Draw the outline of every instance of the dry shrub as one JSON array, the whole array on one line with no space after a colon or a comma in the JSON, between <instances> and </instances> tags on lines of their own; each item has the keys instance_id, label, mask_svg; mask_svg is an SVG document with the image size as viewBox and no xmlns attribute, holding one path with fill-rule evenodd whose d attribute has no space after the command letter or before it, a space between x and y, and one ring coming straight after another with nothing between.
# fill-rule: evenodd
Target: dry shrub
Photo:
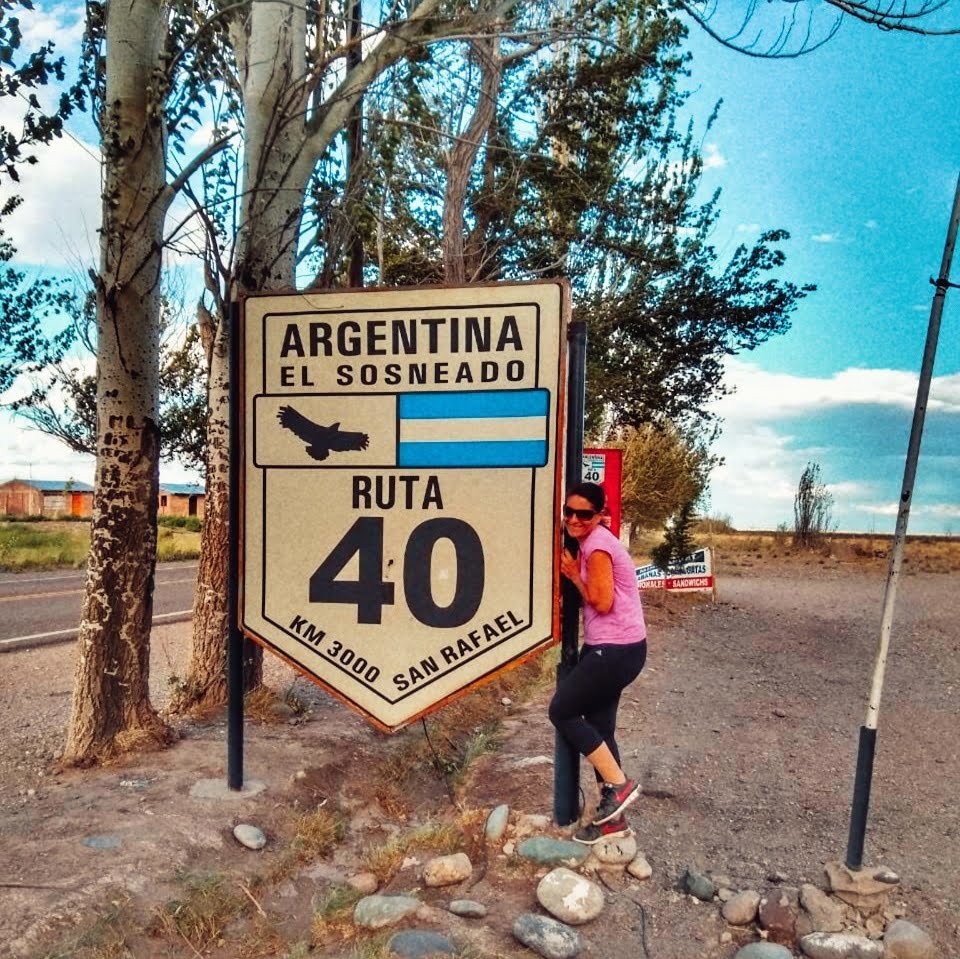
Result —
<instances>
[{"instance_id":1,"label":"dry shrub","mask_svg":"<svg viewBox=\"0 0 960 959\"><path fill-rule=\"evenodd\" d=\"M184 890L181 896L166 903L156 911L152 931L173 938L179 937L188 943L193 950L200 952L220 942L225 927L233 920L245 914L252 903L242 893L231 890L226 876L222 874L199 874L182 873L177 878Z\"/></svg>"},{"instance_id":2,"label":"dry shrub","mask_svg":"<svg viewBox=\"0 0 960 959\"><path fill-rule=\"evenodd\" d=\"M363 859L367 868L376 874L381 883L387 883L398 870L409 853L414 850L429 850L441 855L459 851L464 845L464 833L457 823L428 823L394 837L381 846L369 847L363 852Z\"/></svg>"},{"instance_id":3,"label":"dry shrub","mask_svg":"<svg viewBox=\"0 0 960 959\"><path fill-rule=\"evenodd\" d=\"M335 938L343 940L352 936L356 931L352 921L352 912L354 905L364 895L347 884L338 884L331 887L324 896L316 905L311 925L311 941L318 946Z\"/></svg>"}]
</instances>

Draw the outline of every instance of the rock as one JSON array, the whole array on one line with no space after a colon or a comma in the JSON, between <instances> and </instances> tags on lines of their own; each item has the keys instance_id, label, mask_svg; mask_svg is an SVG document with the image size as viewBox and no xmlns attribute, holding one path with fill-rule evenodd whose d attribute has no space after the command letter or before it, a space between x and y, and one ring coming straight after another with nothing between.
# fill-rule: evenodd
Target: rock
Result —
<instances>
[{"instance_id":1,"label":"rock","mask_svg":"<svg viewBox=\"0 0 960 959\"><path fill-rule=\"evenodd\" d=\"M903 919L897 919L887 928L883 939L884 959L936 959L938 952L929 935L922 929Z\"/></svg>"},{"instance_id":2,"label":"rock","mask_svg":"<svg viewBox=\"0 0 960 959\"><path fill-rule=\"evenodd\" d=\"M259 850L265 847L267 841L264 833L258 827L248 824L239 824L233 828L233 834L239 843L245 847L252 850Z\"/></svg>"},{"instance_id":3,"label":"rock","mask_svg":"<svg viewBox=\"0 0 960 959\"><path fill-rule=\"evenodd\" d=\"M886 867L876 867L872 869L851 870L842 862L828 862L825 867L830 889L837 898L855 907L866 916L882 911L887 903L887 899L896 886L888 880L894 874ZM877 874L885 878L876 879Z\"/></svg>"},{"instance_id":4,"label":"rock","mask_svg":"<svg viewBox=\"0 0 960 959\"><path fill-rule=\"evenodd\" d=\"M811 959L880 959L883 955L883 948L880 944L862 936L848 933L828 932L816 932L800 938L799 945L802 952Z\"/></svg>"},{"instance_id":5,"label":"rock","mask_svg":"<svg viewBox=\"0 0 960 959\"><path fill-rule=\"evenodd\" d=\"M502 848L502 851L505 856L511 856L515 854L516 848L516 844L512 841L507 841Z\"/></svg>"},{"instance_id":6,"label":"rock","mask_svg":"<svg viewBox=\"0 0 960 959\"><path fill-rule=\"evenodd\" d=\"M577 956L583 947L582 939L577 931L569 926L550 918L528 913L520 916L513 923L512 930L514 937L522 944L547 959L572 959Z\"/></svg>"},{"instance_id":7,"label":"rock","mask_svg":"<svg viewBox=\"0 0 960 959\"><path fill-rule=\"evenodd\" d=\"M717 889L728 888L732 887L734 884L730 877L725 875L711 872L707 874Z\"/></svg>"},{"instance_id":8,"label":"rock","mask_svg":"<svg viewBox=\"0 0 960 959\"><path fill-rule=\"evenodd\" d=\"M720 935L718 940L720 944L727 944L733 941L733 937L732 933L728 930L724 930Z\"/></svg>"},{"instance_id":9,"label":"rock","mask_svg":"<svg viewBox=\"0 0 960 959\"><path fill-rule=\"evenodd\" d=\"M541 814L523 814L518 818L516 829L518 836L528 836L548 830L551 826L551 819L547 815Z\"/></svg>"},{"instance_id":10,"label":"rock","mask_svg":"<svg viewBox=\"0 0 960 959\"><path fill-rule=\"evenodd\" d=\"M479 902L467 899L459 899L450 902L449 907L449 911L454 914L466 918L484 918L487 914L487 910L486 906Z\"/></svg>"},{"instance_id":11,"label":"rock","mask_svg":"<svg viewBox=\"0 0 960 959\"><path fill-rule=\"evenodd\" d=\"M865 924L867 935L871 940L879 940L883 938L886 921L881 914L874 914L866 919Z\"/></svg>"},{"instance_id":12,"label":"rock","mask_svg":"<svg viewBox=\"0 0 960 959\"><path fill-rule=\"evenodd\" d=\"M86 837L82 840L82 844L92 849L113 849L121 847L121 838L114 836L92 836Z\"/></svg>"},{"instance_id":13,"label":"rock","mask_svg":"<svg viewBox=\"0 0 960 959\"><path fill-rule=\"evenodd\" d=\"M413 915L418 921L446 928L449 924L449 913L447 910L425 903L420 905Z\"/></svg>"},{"instance_id":14,"label":"rock","mask_svg":"<svg viewBox=\"0 0 960 959\"><path fill-rule=\"evenodd\" d=\"M471 876L473 867L469 857L463 852L437 857L427 862L423 871L424 884L429 887L439 887L458 884Z\"/></svg>"},{"instance_id":15,"label":"rock","mask_svg":"<svg viewBox=\"0 0 960 959\"><path fill-rule=\"evenodd\" d=\"M829 933L842 931L843 925L842 909L839 904L817 887L811 884L803 884L800 888L800 902L805 912L809 918L811 927L810 931L814 933Z\"/></svg>"},{"instance_id":16,"label":"rock","mask_svg":"<svg viewBox=\"0 0 960 959\"><path fill-rule=\"evenodd\" d=\"M735 953L734 959L793 959L792 951L784 946L768 942L754 942L744 946Z\"/></svg>"},{"instance_id":17,"label":"rock","mask_svg":"<svg viewBox=\"0 0 960 959\"><path fill-rule=\"evenodd\" d=\"M592 854L598 862L604 865L610 865L623 866L632 861L637 855L637 846L635 837L630 834L624 837L605 839L595 844L591 848Z\"/></svg>"},{"instance_id":18,"label":"rock","mask_svg":"<svg viewBox=\"0 0 960 959\"><path fill-rule=\"evenodd\" d=\"M589 847L571 840L556 839L549 837L530 837L522 841L516 848L517 855L530 861L545 865L575 865L583 862L589 854Z\"/></svg>"},{"instance_id":19,"label":"rock","mask_svg":"<svg viewBox=\"0 0 960 959\"><path fill-rule=\"evenodd\" d=\"M756 919L758 908L761 898L758 892L751 890L746 890L735 895L722 906L721 913L726 922L732 925L742 926L750 924Z\"/></svg>"},{"instance_id":20,"label":"rock","mask_svg":"<svg viewBox=\"0 0 960 959\"><path fill-rule=\"evenodd\" d=\"M649 879L652 874L652 868L646 859L642 854L638 854L633 861L627 865L626 870L630 875L639 880Z\"/></svg>"},{"instance_id":21,"label":"rock","mask_svg":"<svg viewBox=\"0 0 960 959\"><path fill-rule=\"evenodd\" d=\"M717 898L723 903L725 903L732 899L736 894L734 889L724 887L717 890Z\"/></svg>"},{"instance_id":22,"label":"rock","mask_svg":"<svg viewBox=\"0 0 960 959\"><path fill-rule=\"evenodd\" d=\"M509 806L506 804L500 804L491 811L487 818L484 831L485 839L489 842L499 842L503 837L507 827L509 815Z\"/></svg>"},{"instance_id":23,"label":"rock","mask_svg":"<svg viewBox=\"0 0 960 959\"><path fill-rule=\"evenodd\" d=\"M536 890L537 899L544 908L556 918L568 924L579 925L592 920L602 912L605 904L605 898L602 890L597 884L565 867L560 867L553 870L541 879Z\"/></svg>"},{"instance_id":24,"label":"rock","mask_svg":"<svg viewBox=\"0 0 960 959\"><path fill-rule=\"evenodd\" d=\"M502 697L501 702L502 705L508 707L512 705L512 700L508 697Z\"/></svg>"},{"instance_id":25,"label":"rock","mask_svg":"<svg viewBox=\"0 0 960 959\"><path fill-rule=\"evenodd\" d=\"M366 928L376 929L394 924L409 915L416 912L422 904L416 897L397 895L371 895L360 899L356 904L353 915L353 920L356 925Z\"/></svg>"},{"instance_id":26,"label":"rock","mask_svg":"<svg viewBox=\"0 0 960 959\"><path fill-rule=\"evenodd\" d=\"M796 936L796 926L799 909L798 903L794 899L785 889L774 894L760 899L758 914L759 924L767 933L769 939L775 943L792 944Z\"/></svg>"},{"instance_id":27,"label":"rock","mask_svg":"<svg viewBox=\"0 0 960 959\"><path fill-rule=\"evenodd\" d=\"M379 887L379 880L375 873L369 871L358 873L347 878L346 883L354 890L364 895L369 895L375 893Z\"/></svg>"},{"instance_id":28,"label":"rock","mask_svg":"<svg viewBox=\"0 0 960 959\"><path fill-rule=\"evenodd\" d=\"M682 882L684 890L697 899L706 902L710 902L715 894L716 889L712 881L706 876L694 870L688 868L685 873Z\"/></svg>"},{"instance_id":29,"label":"rock","mask_svg":"<svg viewBox=\"0 0 960 959\"><path fill-rule=\"evenodd\" d=\"M456 954L456 947L444 936L436 932L417 930L404 930L393 935L388 942L388 954L399 959L434 959L432 957L452 955Z\"/></svg>"}]
</instances>

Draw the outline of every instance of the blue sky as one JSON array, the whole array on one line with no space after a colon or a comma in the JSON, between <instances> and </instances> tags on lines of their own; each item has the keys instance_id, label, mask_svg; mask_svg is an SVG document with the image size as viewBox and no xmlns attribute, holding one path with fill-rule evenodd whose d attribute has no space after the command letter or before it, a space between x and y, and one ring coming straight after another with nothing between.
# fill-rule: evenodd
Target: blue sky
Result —
<instances>
[{"instance_id":1,"label":"blue sky","mask_svg":"<svg viewBox=\"0 0 960 959\"><path fill-rule=\"evenodd\" d=\"M792 498L806 462L817 462L834 499L833 518L841 530L893 531L933 291L929 280L938 273L960 164L960 123L953 105L960 75L960 37L927 38L887 32L849 19L826 45L804 57L778 61L749 58L725 49L692 27L688 48L694 53L692 115L703 119L716 99L724 99L717 122L704 139L704 189L722 188L722 219L713 241L724 254L772 226L789 229L787 277L819 286L797 309L790 332L729 363L728 374L738 393L715 404L726 425L716 449L727 461L712 477L710 512L730 516L739 528L769 528L792 521ZM911 532L960 533L960 290L947 296L909 528ZM951 273L960 280L960 256Z\"/></svg>"},{"instance_id":2,"label":"blue sky","mask_svg":"<svg viewBox=\"0 0 960 959\"><path fill-rule=\"evenodd\" d=\"M960 68L960 37L927 38L887 32L849 20L825 47L795 60L758 60L724 49L692 25L688 43L693 55L689 111L701 128L717 99L724 99L716 125L704 136L704 195L721 186L721 219L713 241L723 257L771 227L789 229L787 278L819 285L794 314L791 332L729 362L728 379L738 392L715 405L725 427L716 449L727 461L712 477L709 512L730 517L738 528L772 528L792 521L793 495L805 464L817 461L834 498L834 519L841 530L893 531L932 291L928 280L938 272L960 161L960 124L954 102ZM23 178L24 205L11 223L24 262L78 273L96 259L99 181L96 150L87 127L80 125L75 139L59 140ZM948 294L910 521L910 532L960 533L960 289ZM92 460L72 455L61 445L1 415L0 480L15 476L92 478ZM76 5L47 5L29 22L26 42L53 35L65 51L80 38ZM163 481L195 479L174 465L164 465ZM950 15L960 23L960 1ZM960 256L952 275L960 281Z\"/></svg>"}]
</instances>

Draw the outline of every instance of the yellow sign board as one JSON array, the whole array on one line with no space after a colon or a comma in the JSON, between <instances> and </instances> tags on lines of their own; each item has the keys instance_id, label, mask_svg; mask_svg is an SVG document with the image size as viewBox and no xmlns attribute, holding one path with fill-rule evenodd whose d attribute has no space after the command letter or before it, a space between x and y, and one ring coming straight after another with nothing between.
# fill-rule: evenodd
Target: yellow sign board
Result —
<instances>
[{"instance_id":1,"label":"yellow sign board","mask_svg":"<svg viewBox=\"0 0 960 959\"><path fill-rule=\"evenodd\" d=\"M567 288L564 281L469 287L257 295L244 300L242 322L242 578L240 621L244 631L291 662L385 730L398 728L512 663L522 660L557 637L557 553Z\"/></svg>"}]
</instances>

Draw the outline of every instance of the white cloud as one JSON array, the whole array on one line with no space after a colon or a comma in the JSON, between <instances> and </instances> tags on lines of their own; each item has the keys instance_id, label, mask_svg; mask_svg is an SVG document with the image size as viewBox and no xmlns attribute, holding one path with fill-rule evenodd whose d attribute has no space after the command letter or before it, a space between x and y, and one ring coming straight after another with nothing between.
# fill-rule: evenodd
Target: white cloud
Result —
<instances>
[{"instance_id":1,"label":"white cloud","mask_svg":"<svg viewBox=\"0 0 960 959\"><path fill-rule=\"evenodd\" d=\"M718 145L714 143L707 143L703 158L703 167L705 170L722 168L727 165L727 160L720 152Z\"/></svg>"},{"instance_id":2,"label":"white cloud","mask_svg":"<svg viewBox=\"0 0 960 959\"><path fill-rule=\"evenodd\" d=\"M55 54L67 55L69 51L79 45L84 31L84 12L82 7L78 5L59 4L38 5L32 10L24 10L18 14L23 34L21 50L33 50L51 40L55 45Z\"/></svg>"},{"instance_id":3,"label":"white cloud","mask_svg":"<svg viewBox=\"0 0 960 959\"><path fill-rule=\"evenodd\" d=\"M745 528L775 529L781 523L791 524L798 476L810 460L823 464L825 477L830 476L831 449L806 441L807 416L815 418L829 408L840 409L861 404L876 404L912 411L916 399L917 375L900 371L873 369L847 369L827 377L807 377L767 372L754 365L735 358L726 362L727 381L737 392L714 403L711 410L723 419L723 431L713 450L726 461L711 475L711 510L731 516L735 525ZM879 497L874 479L842 475L826 485L834 500L834 515L842 529L872 529L873 520L896 517L898 501ZM942 414L960 413L960 372L935 378L927 410ZM956 518L960 506L914 503L911 515L929 530L942 521Z\"/></svg>"},{"instance_id":4,"label":"white cloud","mask_svg":"<svg viewBox=\"0 0 960 959\"><path fill-rule=\"evenodd\" d=\"M97 260L99 243L96 231L100 220L100 175L99 152L96 147L65 136L38 150L38 164L22 169L20 184L5 185L0 194L19 193L25 199L6 224L18 251L18 261L54 267L71 267L84 266Z\"/></svg>"},{"instance_id":5,"label":"white cloud","mask_svg":"<svg viewBox=\"0 0 960 959\"><path fill-rule=\"evenodd\" d=\"M864 224L867 229L877 229L879 225L878 221L874 219L870 219Z\"/></svg>"},{"instance_id":6,"label":"white cloud","mask_svg":"<svg viewBox=\"0 0 960 959\"><path fill-rule=\"evenodd\" d=\"M737 359L727 361L727 382L737 389L733 395L719 399L713 410L726 420L772 421L783 417L854 404L878 404L911 410L915 405L918 379L916 374L899 370L848 368L827 378L804 377L787 374L766 372L754 365ZM960 414L960 372L933 378L927 409Z\"/></svg>"},{"instance_id":7,"label":"white cloud","mask_svg":"<svg viewBox=\"0 0 960 959\"><path fill-rule=\"evenodd\" d=\"M760 224L756 223L739 223L736 228L736 232L741 233L758 234L761 229Z\"/></svg>"},{"instance_id":8,"label":"white cloud","mask_svg":"<svg viewBox=\"0 0 960 959\"><path fill-rule=\"evenodd\" d=\"M810 239L814 242L826 244L834 243L839 241L839 237L838 233L824 232L823 233L812 235Z\"/></svg>"}]
</instances>

